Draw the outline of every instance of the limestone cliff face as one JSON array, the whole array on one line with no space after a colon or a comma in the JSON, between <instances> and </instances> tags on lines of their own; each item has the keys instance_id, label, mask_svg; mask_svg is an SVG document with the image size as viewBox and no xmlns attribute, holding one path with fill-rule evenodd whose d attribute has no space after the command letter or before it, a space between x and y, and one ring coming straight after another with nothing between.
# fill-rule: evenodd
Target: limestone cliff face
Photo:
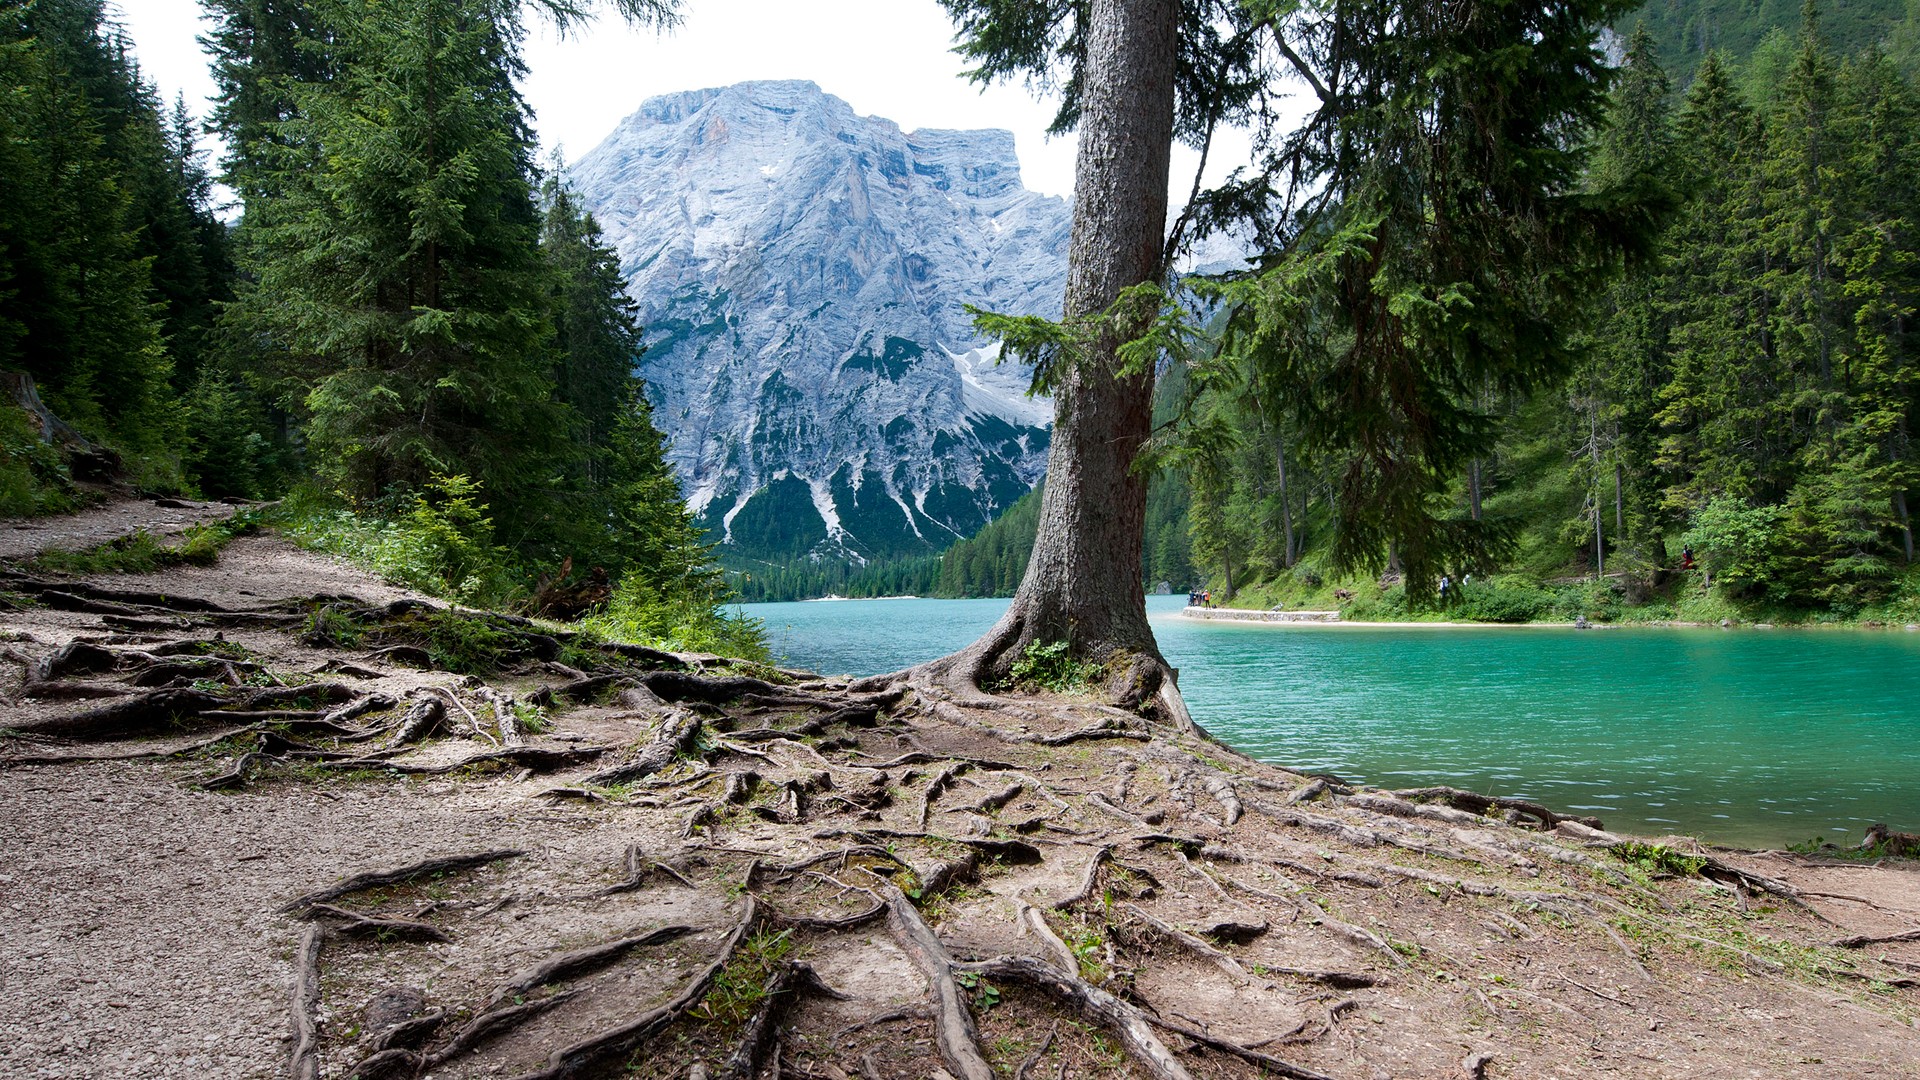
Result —
<instances>
[{"instance_id":1,"label":"limestone cliff face","mask_svg":"<svg viewBox=\"0 0 1920 1080\"><path fill-rule=\"evenodd\" d=\"M860 115L810 82L755 82L650 99L571 170L582 193L615 245L649 332L642 368L692 508L741 555L772 558L845 552L857 558L935 549L972 532L1034 484L1043 471L1052 404L1024 396L1030 372L1013 363L995 366L996 345L973 331L965 306L1059 317L1071 214L1067 202L1023 189L1011 134L998 130L904 132L888 120Z\"/></svg>"}]
</instances>

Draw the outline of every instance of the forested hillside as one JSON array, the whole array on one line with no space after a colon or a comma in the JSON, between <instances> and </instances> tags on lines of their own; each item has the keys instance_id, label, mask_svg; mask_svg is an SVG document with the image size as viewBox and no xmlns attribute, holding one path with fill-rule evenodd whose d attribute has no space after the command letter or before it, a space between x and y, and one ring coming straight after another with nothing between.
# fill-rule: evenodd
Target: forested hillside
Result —
<instances>
[{"instance_id":1,"label":"forested hillside","mask_svg":"<svg viewBox=\"0 0 1920 1080\"><path fill-rule=\"evenodd\" d=\"M0 15L0 328L0 370L29 376L52 416L1 407L0 515L55 511L113 490L253 497L293 492L280 513L293 536L370 560L394 578L448 597L572 615L610 600L605 629L751 652L753 631L716 613L725 587L682 503L635 369L643 335L610 248L560 174L537 167L529 115L516 89L523 32L517 5L476 0L405 0L399 3L207 1L220 103L214 122L228 149L219 176L240 198L234 223L221 222L185 108L162 109L101 0L33 0ZM54 417L72 428L63 450L37 437ZM629 0L628 14L660 18L671 4Z\"/></svg>"},{"instance_id":2,"label":"forested hillside","mask_svg":"<svg viewBox=\"0 0 1920 1080\"><path fill-rule=\"evenodd\" d=\"M1757 57L1762 68L1771 71L1790 61L1802 21L1804 0L1651 0L1615 27L1623 42L1641 25L1652 35L1660 64L1684 83L1711 52L1720 52L1724 58L1744 63L1750 57ZM1920 27L1920 7L1907 0L1852 0L1817 5L1823 36L1837 53L1847 57L1869 47L1882 47L1910 74L1917 58L1914 31Z\"/></svg>"},{"instance_id":3,"label":"forested hillside","mask_svg":"<svg viewBox=\"0 0 1920 1080\"><path fill-rule=\"evenodd\" d=\"M194 481L224 450L200 435L195 421L221 397L213 328L217 304L231 295L232 267L228 237L209 204L210 181L184 106L162 104L124 44L104 22L100 3L8 4L0 21L0 219L0 371L28 375L51 412L71 428L66 457L37 438L48 420L30 416L9 400L0 406L0 515L42 512L74 506L73 470L85 481L122 469L135 484L169 492Z\"/></svg>"}]
</instances>

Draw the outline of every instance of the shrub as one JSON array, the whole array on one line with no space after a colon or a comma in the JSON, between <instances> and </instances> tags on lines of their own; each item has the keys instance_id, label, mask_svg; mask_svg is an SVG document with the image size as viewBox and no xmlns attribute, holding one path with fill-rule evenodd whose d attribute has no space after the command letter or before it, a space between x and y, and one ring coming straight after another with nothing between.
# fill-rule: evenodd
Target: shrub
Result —
<instances>
[{"instance_id":1,"label":"shrub","mask_svg":"<svg viewBox=\"0 0 1920 1080\"><path fill-rule=\"evenodd\" d=\"M1682 541L1695 549L1711 579L1734 594L1769 594L1785 587L1785 567L1782 557L1785 508L1777 506L1749 507L1744 500L1722 496L1695 511Z\"/></svg>"},{"instance_id":2,"label":"shrub","mask_svg":"<svg viewBox=\"0 0 1920 1080\"><path fill-rule=\"evenodd\" d=\"M627 574L616 584L606 609L579 622L582 630L609 640L633 642L667 650L705 652L763 662L770 659L761 622L736 611L727 612L720 597L703 588L678 593L660 590L636 574Z\"/></svg>"},{"instance_id":3,"label":"shrub","mask_svg":"<svg viewBox=\"0 0 1920 1080\"><path fill-rule=\"evenodd\" d=\"M0 402L0 517L21 517L63 512L77 507L66 463L57 449L41 441L26 411Z\"/></svg>"},{"instance_id":4,"label":"shrub","mask_svg":"<svg viewBox=\"0 0 1920 1080\"><path fill-rule=\"evenodd\" d=\"M1522 623L1544 618L1552 609L1553 597L1538 586L1522 579L1499 578L1492 581L1473 582L1460 587L1460 596L1456 613L1461 618L1473 621L1500 623Z\"/></svg>"},{"instance_id":5,"label":"shrub","mask_svg":"<svg viewBox=\"0 0 1920 1080\"><path fill-rule=\"evenodd\" d=\"M285 529L296 542L362 562L391 582L455 601L480 606L501 606L518 592L508 550L494 544L493 522L480 498L482 485L464 476L435 476L427 491L415 494L405 515L390 519L336 507L324 496L310 490L299 491L286 502L281 515Z\"/></svg>"},{"instance_id":6,"label":"shrub","mask_svg":"<svg viewBox=\"0 0 1920 1080\"><path fill-rule=\"evenodd\" d=\"M1099 679L1103 670L1102 665L1076 659L1070 655L1068 641L1052 642L1030 642L1020 657L1013 662L1010 672L1010 681L1017 685L1029 685L1056 692L1081 691Z\"/></svg>"}]
</instances>

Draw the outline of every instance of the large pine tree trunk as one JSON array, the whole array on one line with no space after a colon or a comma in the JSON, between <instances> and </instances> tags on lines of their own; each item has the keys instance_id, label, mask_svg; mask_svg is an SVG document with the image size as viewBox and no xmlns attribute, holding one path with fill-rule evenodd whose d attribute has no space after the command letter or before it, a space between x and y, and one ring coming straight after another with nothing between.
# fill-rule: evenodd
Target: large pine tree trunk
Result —
<instances>
[{"instance_id":1,"label":"large pine tree trunk","mask_svg":"<svg viewBox=\"0 0 1920 1080\"><path fill-rule=\"evenodd\" d=\"M1144 328L1113 327L1066 373L1054 391L1056 413L1037 538L1025 575L1007 614L996 627L962 653L936 663L961 681L977 684L998 679L1031 642L1068 641L1075 656L1110 664L1110 691L1118 704L1138 708L1159 695L1173 720L1187 721L1147 622L1139 570L1143 538L1147 479L1130 468L1151 427L1152 376L1116 377L1116 346ZM1069 320L1106 311L1126 288L1158 279L1162 268L1173 121L1178 9L1177 0L1092 0L1086 30L1087 49L1065 314Z\"/></svg>"}]
</instances>

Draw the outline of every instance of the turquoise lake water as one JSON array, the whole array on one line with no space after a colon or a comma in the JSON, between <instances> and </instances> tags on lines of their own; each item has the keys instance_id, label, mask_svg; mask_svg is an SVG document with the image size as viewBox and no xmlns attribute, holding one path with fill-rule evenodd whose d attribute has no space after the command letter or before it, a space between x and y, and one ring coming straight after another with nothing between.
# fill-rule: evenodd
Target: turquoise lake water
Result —
<instances>
[{"instance_id":1,"label":"turquoise lake water","mask_svg":"<svg viewBox=\"0 0 1920 1080\"><path fill-rule=\"evenodd\" d=\"M1331 627L1231 624L1183 619L1184 597L1149 597L1153 628L1198 722L1249 756L1389 787L1448 783L1599 815L1610 828L1649 835L1677 832L1738 845L1783 845L1817 836L1852 843L1873 820L1920 830L1920 633L1792 630ZM1006 601L880 600L747 605L745 611L765 622L770 644L785 663L827 673L872 675L945 654L973 640L1005 611Z\"/></svg>"}]
</instances>

